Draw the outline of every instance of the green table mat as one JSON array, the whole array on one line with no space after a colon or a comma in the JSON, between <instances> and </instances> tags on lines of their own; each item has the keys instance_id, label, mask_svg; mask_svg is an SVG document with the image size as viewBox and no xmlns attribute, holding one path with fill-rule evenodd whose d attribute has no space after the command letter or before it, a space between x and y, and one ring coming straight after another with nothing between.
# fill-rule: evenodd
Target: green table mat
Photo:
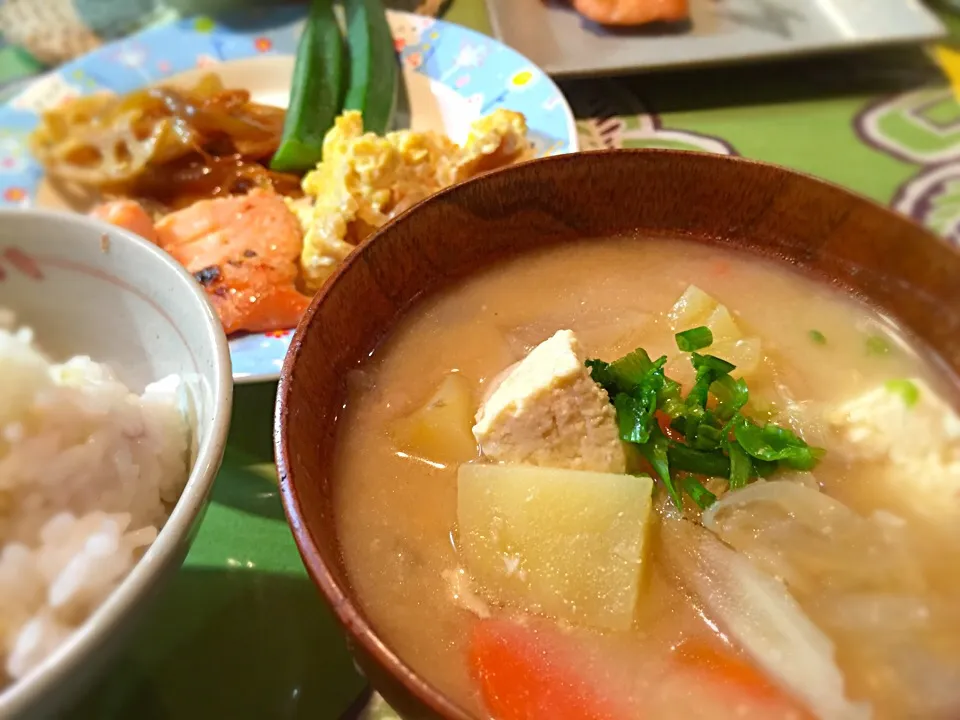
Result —
<instances>
[{"instance_id":1,"label":"green table mat","mask_svg":"<svg viewBox=\"0 0 960 720\"><path fill-rule=\"evenodd\" d=\"M206 518L182 571L161 597L137 637L106 680L69 716L104 718L338 718L365 685L353 666L337 627L306 576L280 508L272 456L271 429L275 383L238 387L228 450ZM783 165L827 179L894 206L956 241L960 222L960 103L930 52L915 48L775 64L709 69L629 78L566 82L561 85L576 113L583 148L668 147L736 154ZM455 0L446 19L489 33L483 0ZM38 71L37 64L9 47L0 54L0 81ZM954 38L960 39L960 22L945 14ZM389 712L380 707L369 716L386 717Z\"/></svg>"}]
</instances>

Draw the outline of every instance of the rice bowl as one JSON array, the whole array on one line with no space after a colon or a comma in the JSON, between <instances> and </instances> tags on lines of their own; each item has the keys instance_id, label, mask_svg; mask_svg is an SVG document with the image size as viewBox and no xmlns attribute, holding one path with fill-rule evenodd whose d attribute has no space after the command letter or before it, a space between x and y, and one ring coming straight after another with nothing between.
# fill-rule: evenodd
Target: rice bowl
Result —
<instances>
[{"instance_id":1,"label":"rice bowl","mask_svg":"<svg viewBox=\"0 0 960 720\"><path fill-rule=\"evenodd\" d=\"M0 212L0 421L0 717L49 716L65 710L105 666L111 654L122 646L153 593L177 570L195 533L222 455L228 429L232 384L226 340L209 305L194 280L162 252L135 237L87 219L46 212Z\"/></svg>"}]
</instances>

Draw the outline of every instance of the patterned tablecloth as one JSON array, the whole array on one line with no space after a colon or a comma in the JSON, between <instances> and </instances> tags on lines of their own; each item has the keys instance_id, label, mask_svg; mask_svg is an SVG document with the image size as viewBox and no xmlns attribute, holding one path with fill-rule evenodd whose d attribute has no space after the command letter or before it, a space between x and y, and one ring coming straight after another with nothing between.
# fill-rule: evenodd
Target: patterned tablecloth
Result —
<instances>
[{"instance_id":1,"label":"patterned tablecloth","mask_svg":"<svg viewBox=\"0 0 960 720\"><path fill-rule=\"evenodd\" d=\"M956 244L960 241L960 55L950 48L960 40L960 19L943 13L955 39L938 48L893 50L776 64L710 69L625 78L566 82L561 85L575 110L583 148L668 147L739 155L784 165L844 185L916 218ZM270 434L274 384L238 387L230 444L212 504L183 571L162 598L152 618L105 685L92 694L74 716L118 718L217 717L338 717L363 687L336 628L305 576L276 496ZM57 39L16 29L16 19L44 9L83 26L68 38L77 47L87 47L145 22L159 22L177 13L179 5L200 8L239 0L33 0L0 0L0 28L9 42L32 43L44 59L57 60ZM44 66L18 46L0 49L0 81L17 85ZM482 0L454 0L446 19L490 32ZM121 19L107 13L106 8L126 8Z\"/></svg>"},{"instance_id":2,"label":"patterned tablecloth","mask_svg":"<svg viewBox=\"0 0 960 720\"><path fill-rule=\"evenodd\" d=\"M881 55L860 61L824 60L793 67L736 69L704 72L702 77L677 76L563 84L563 88L576 113L582 149L666 147L736 155L771 162L806 172L858 191L915 218L955 242L960 240L960 102L935 61L913 54L900 54L901 63L883 64L897 56Z\"/></svg>"}]
</instances>

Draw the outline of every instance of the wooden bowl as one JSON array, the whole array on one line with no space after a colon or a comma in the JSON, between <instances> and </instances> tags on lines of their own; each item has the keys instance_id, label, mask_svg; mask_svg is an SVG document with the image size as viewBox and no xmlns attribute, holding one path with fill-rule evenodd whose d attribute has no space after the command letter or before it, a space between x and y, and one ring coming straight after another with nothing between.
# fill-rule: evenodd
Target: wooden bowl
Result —
<instances>
[{"instance_id":1,"label":"wooden bowl","mask_svg":"<svg viewBox=\"0 0 960 720\"><path fill-rule=\"evenodd\" d=\"M358 659L376 689L405 717L467 720L470 716L417 675L385 644L363 614L345 574L331 504L330 463L336 444L336 422L345 398L344 378L391 330L398 318L420 297L507 255L553 243L640 232L731 246L788 263L824 281L845 287L892 317L955 376L960 375L960 255L936 236L885 208L832 185L773 166L732 158L683 152L643 150L588 153L548 158L483 176L435 195L386 226L352 255L314 300L298 327L282 371L277 404L275 439L283 503L306 567L350 637Z\"/></svg>"}]
</instances>

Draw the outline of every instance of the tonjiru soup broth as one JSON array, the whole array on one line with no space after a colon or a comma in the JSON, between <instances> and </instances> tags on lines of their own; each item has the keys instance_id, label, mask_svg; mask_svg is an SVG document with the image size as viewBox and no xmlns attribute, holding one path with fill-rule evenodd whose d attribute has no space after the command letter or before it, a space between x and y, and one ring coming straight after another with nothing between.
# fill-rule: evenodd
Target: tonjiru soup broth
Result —
<instances>
[{"instance_id":1,"label":"tonjiru soup broth","mask_svg":"<svg viewBox=\"0 0 960 720\"><path fill-rule=\"evenodd\" d=\"M333 472L335 518L349 580L372 626L405 663L474 716L499 718L960 718L960 536L957 525L960 478L960 423L948 399L951 388L887 319L848 294L758 257L685 240L612 238L586 240L508 259L416 304L372 356L350 376Z\"/></svg>"}]
</instances>

